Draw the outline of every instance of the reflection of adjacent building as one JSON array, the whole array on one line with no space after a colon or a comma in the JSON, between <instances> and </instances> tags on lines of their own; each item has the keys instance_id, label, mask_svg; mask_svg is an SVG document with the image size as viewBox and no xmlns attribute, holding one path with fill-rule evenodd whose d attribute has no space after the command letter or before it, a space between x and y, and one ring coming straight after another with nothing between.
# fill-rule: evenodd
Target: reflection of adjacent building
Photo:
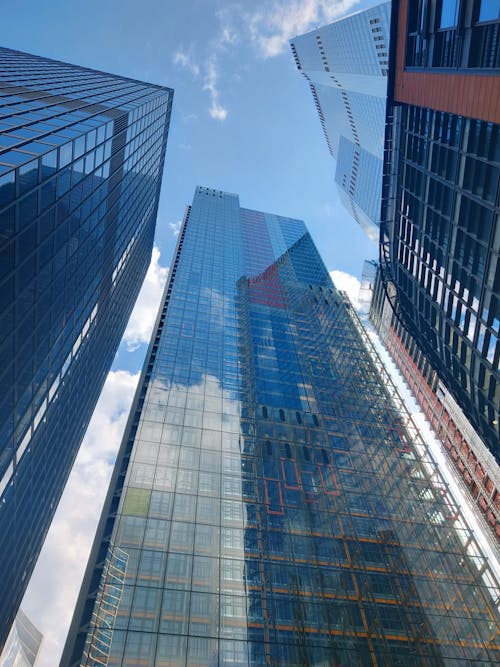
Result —
<instances>
[{"instance_id":1,"label":"reflection of adjacent building","mask_svg":"<svg viewBox=\"0 0 500 667\"><path fill-rule=\"evenodd\" d=\"M0 667L34 667L35 663L43 638L43 636L31 622L21 609L19 609L6 641L4 648L0 656Z\"/></svg>"},{"instance_id":2,"label":"reflection of adjacent building","mask_svg":"<svg viewBox=\"0 0 500 667\"><path fill-rule=\"evenodd\" d=\"M150 260L172 95L168 89L3 48L0 52L1 108L0 141L0 295L0 387L0 570L4 575L0 582L0 648L17 610L89 420L126 325Z\"/></svg>"},{"instance_id":3,"label":"reflection of adjacent building","mask_svg":"<svg viewBox=\"0 0 500 667\"><path fill-rule=\"evenodd\" d=\"M378 242L381 198L389 40L390 3L386 2L356 13L293 39L290 43L296 64L309 83L330 152L336 161L335 181L343 204L372 240Z\"/></svg>"},{"instance_id":4,"label":"reflection of adjacent building","mask_svg":"<svg viewBox=\"0 0 500 667\"><path fill-rule=\"evenodd\" d=\"M89 641L87 650L84 654L85 659L92 665L107 665L116 620L123 593L125 577L128 563L128 553L110 545L104 566L101 584L97 594L93 612L93 633Z\"/></svg>"},{"instance_id":5,"label":"reflection of adjacent building","mask_svg":"<svg viewBox=\"0 0 500 667\"><path fill-rule=\"evenodd\" d=\"M180 665L248 667L252 665L436 665L474 661L494 664L500 659L499 616L494 601L499 584L411 421L359 321L342 295L334 288L303 222L240 208L238 196L199 187L186 214L170 276L131 413L62 662L70 666L94 664L87 659L101 630L110 626L98 613L94 600L109 582L104 558L118 548L129 556L111 636L106 635L107 665Z\"/></svg>"},{"instance_id":6,"label":"reflection of adjacent building","mask_svg":"<svg viewBox=\"0 0 500 667\"><path fill-rule=\"evenodd\" d=\"M457 507L447 498L443 480L434 486L425 481L429 473L412 457L416 436L404 427L409 415L388 409L395 387L383 389L377 367L370 363L351 315L337 293L313 279L321 274L314 262L315 252L309 237L304 236L259 276L240 280L240 321L242 325L242 402L253 406L257 443L252 453L258 460L259 477L252 500L261 499L250 514L245 538L247 569L252 574L248 589L249 607L263 615L260 625L253 617L252 664L317 664L394 664L398 658L408 664L444 664L445 655L460 655L459 640L445 648L440 645L445 637L442 614L446 606L435 602L417 572L425 578L425 557L417 552L428 544L437 546L432 518L444 524L458 520ZM418 478L422 483L415 496L429 501L424 513L408 491ZM459 562L453 576L461 578ZM379 645L391 636L383 651ZM438 553L426 554L435 562ZM440 545L453 551L452 543Z\"/></svg>"}]
</instances>

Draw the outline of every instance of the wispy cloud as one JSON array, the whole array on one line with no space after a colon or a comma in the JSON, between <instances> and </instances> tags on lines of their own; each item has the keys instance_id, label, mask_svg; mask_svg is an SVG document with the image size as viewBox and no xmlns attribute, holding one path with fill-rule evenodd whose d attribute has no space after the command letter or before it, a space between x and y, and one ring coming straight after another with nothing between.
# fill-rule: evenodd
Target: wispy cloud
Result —
<instances>
[{"instance_id":1,"label":"wispy cloud","mask_svg":"<svg viewBox=\"0 0 500 667\"><path fill-rule=\"evenodd\" d=\"M182 115L182 119L184 122L188 122L198 120L198 115L194 113L191 112L184 115Z\"/></svg>"},{"instance_id":2,"label":"wispy cloud","mask_svg":"<svg viewBox=\"0 0 500 667\"><path fill-rule=\"evenodd\" d=\"M152 259L142 287L135 306L133 310L123 339L129 351L133 351L139 347L142 343L149 343L149 341L156 317L162 294L168 273L168 268L159 265L160 255L159 247L154 246L152 255Z\"/></svg>"},{"instance_id":3,"label":"wispy cloud","mask_svg":"<svg viewBox=\"0 0 500 667\"><path fill-rule=\"evenodd\" d=\"M173 235L177 237L179 235L182 223L180 220L174 223L169 223L169 226L172 231Z\"/></svg>"},{"instance_id":4,"label":"wispy cloud","mask_svg":"<svg viewBox=\"0 0 500 667\"><path fill-rule=\"evenodd\" d=\"M45 636L36 667L52 667L58 663L72 616L84 570L109 482L115 457L122 437L139 374L131 374L125 371L117 371L109 373L56 514L22 604L24 610Z\"/></svg>"},{"instance_id":5,"label":"wispy cloud","mask_svg":"<svg viewBox=\"0 0 500 667\"><path fill-rule=\"evenodd\" d=\"M228 110L220 102L219 97L220 97L218 85L219 73L217 59L217 54L222 51L234 45L237 41L237 37L236 33L229 24L221 24L219 31L215 39L212 40L207 44L209 53L204 59L204 65L201 69L194 56L194 47L192 44L188 50L180 48L176 51L173 57L173 62L191 73L193 78L197 78L203 70L203 91L209 92L210 104L208 111L212 118L219 121L224 121L228 114ZM220 22L224 12L219 12L218 17ZM194 114L189 114L187 118L191 119L197 116Z\"/></svg>"},{"instance_id":6,"label":"wispy cloud","mask_svg":"<svg viewBox=\"0 0 500 667\"><path fill-rule=\"evenodd\" d=\"M346 292L351 302L355 308L359 308L359 298L360 282L358 278L349 273L338 270L334 270L329 273L335 286L338 290Z\"/></svg>"},{"instance_id":7,"label":"wispy cloud","mask_svg":"<svg viewBox=\"0 0 500 667\"><path fill-rule=\"evenodd\" d=\"M331 22L353 9L359 4L360 0L270 0L263 8L247 14L246 24L250 33L251 38L261 57L266 58L274 57L288 51L288 40L317 27Z\"/></svg>"},{"instance_id":8,"label":"wispy cloud","mask_svg":"<svg viewBox=\"0 0 500 667\"><path fill-rule=\"evenodd\" d=\"M194 58L192 45L187 51L181 48L176 51L173 57L173 63L182 67L188 70L195 78L199 76L200 72L200 68Z\"/></svg>"},{"instance_id":9,"label":"wispy cloud","mask_svg":"<svg viewBox=\"0 0 500 667\"><path fill-rule=\"evenodd\" d=\"M222 28L220 38L221 44L235 45L238 41L238 35L231 25L227 25Z\"/></svg>"},{"instance_id":10,"label":"wispy cloud","mask_svg":"<svg viewBox=\"0 0 500 667\"><path fill-rule=\"evenodd\" d=\"M219 23L219 32L216 39L215 48L222 49L236 45L240 40L240 31L235 20L236 13L240 16L240 11L237 5L223 7L216 11L216 16Z\"/></svg>"},{"instance_id":11,"label":"wispy cloud","mask_svg":"<svg viewBox=\"0 0 500 667\"><path fill-rule=\"evenodd\" d=\"M258 56L265 59L275 57L289 50L288 41L293 37L330 22L346 14L360 4L361 0L263 0L258 9L248 11L246 7L239 3L231 4L216 11L218 26L215 36L196 48L203 55L195 59L193 43L188 49L180 48L174 53L173 62L191 72L194 78L203 75L203 90L209 94L210 104L208 111L212 118L219 121L225 121L229 112L227 106L221 103L219 81L221 72L228 71L223 67L219 68L219 62L244 41L252 44Z\"/></svg>"},{"instance_id":12,"label":"wispy cloud","mask_svg":"<svg viewBox=\"0 0 500 667\"><path fill-rule=\"evenodd\" d=\"M219 91L217 85L219 75L217 65L217 59L215 54L213 54L207 63L207 67L204 78L203 90L208 91L211 99L211 104L209 108L209 113L212 118L220 121L224 121L228 114L227 109L219 103Z\"/></svg>"}]
</instances>

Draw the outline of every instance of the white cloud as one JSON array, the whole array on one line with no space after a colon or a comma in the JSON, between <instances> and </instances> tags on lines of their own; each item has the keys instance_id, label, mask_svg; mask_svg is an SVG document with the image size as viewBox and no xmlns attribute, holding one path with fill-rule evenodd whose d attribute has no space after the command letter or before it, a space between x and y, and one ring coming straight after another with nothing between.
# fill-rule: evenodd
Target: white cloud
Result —
<instances>
[{"instance_id":1,"label":"white cloud","mask_svg":"<svg viewBox=\"0 0 500 667\"><path fill-rule=\"evenodd\" d=\"M37 667L53 667L58 663L64 644L110 478L114 461L124 430L133 396L139 377L139 373L133 375L125 371L111 371L108 376L48 535L22 604L22 608L44 636Z\"/></svg>"},{"instance_id":2,"label":"white cloud","mask_svg":"<svg viewBox=\"0 0 500 667\"><path fill-rule=\"evenodd\" d=\"M216 36L200 47L205 51L203 68L197 63L193 55L193 45L187 50L181 48L176 51L173 58L174 63L190 71L195 79L203 71L203 90L209 93L210 99L209 114L214 120L224 121L228 115L228 109L220 102L218 58L226 56L239 44L250 41L261 58L270 58L289 51L288 41L293 37L341 17L358 5L361 0L263 0L259 9L254 11L247 11L239 4L233 4L215 11L219 26Z\"/></svg>"},{"instance_id":3,"label":"white cloud","mask_svg":"<svg viewBox=\"0 0 500 667\"><path fill-rule=\"evenodd\" d=\"M288 43L289 39L297 35L329 22L344 15L358 4L361 0L264 0L262 7L257 10L248 12L239 3L219 9L216 14L219 23L218 34L208 44L209 52L205 59L203 90L209 93L211 101L209 113L214 120L224 121L229 113L227 107L220 103L218 81L219 77L218 62L219 56L225 56L243 41L251 42L260 57L270 58L289 50ZM179 50L175 55L174 62L191 70L196 77L201 69L192 60L191 52Z\"/></svg>"},{"instance_id":4,"label":"white cloud","mask_svg":"<svg viewBox=\"0 0 500 667\"><path fill-rule=\"evenodd\" d=\"M149 341L156 317L161 298L168 273L168 268L164 267L159 264L160 254L159 248L155 245L153 249L151 262L136 303L129 320L123 339L129 351L133 351L139 347L142 343L149 343Z\"/></svg>"},{"instance_id":5,"label":"white cloud","mask_svg":"<svg viewBox=\"0 0 500 667\"><path fill-rule=\"evenodd\" d=\"M346 292L352 304L355 308L359 308L359 297L360 283L359 279L349 273L337 270L330 271L330 276L335 286L338 290Z\"/></svg>"},{"instance_id":6,"label":"white cloud","mask_svg":"<svg viewBox=\"0 0 500 667\"><path fill-rule=\"evenodd\" d=\"M319 26L329 23L345 14L359 4L360 0L289 0L285 2L281 0L270 0L264 8L247 15L247 24L251 38L258 50L259 55L264 58L274 57L289 50L288 40L296 36L309 31Z\"/></svg>"},{"instance_id":7,"label":"white cloud","mask_svg":"<svg viewBox=\"0 0 500 667\"><path fill-rule=\"evenodd\" d=\"M177 237L179 235L182 223L180 220L174 223L169 223L169 226L172 231L172 234Z\"/></svg>"},{"instance_id":8,"label":"white cloud","mask_svg":"<svg viewBox=\"0 0 500 667\"><path fill-rule=\"evenodd\" d=\"M220 36L220 40L221 44L235 45L238 41L238 36L235 30L229 25L227 25L222 28Z\"/></svg>"},{"instance_id":9,"label":"white cloud","mask_svg":"<svg viewBox=\"0 0 500 667\"><path fill-rule=\"evenodd\" d=\"M218 85L219 72L217 59L219 55L226 55L240 42L241 24L245 22L246 16L238 5L218 9L215 13L218 23L217 32L203 44L197 46L201 54L199 60L204 64L199 66L194 57L194 43L188 50L181 48L176 51L173 58L173 63L189 70L195 79L203 72L203 83L202 90L208 93L210 99L209 114L214 120L223 121L227 118L228 110L220 101L220 93ZM184 121L198 119L197 115L189 113L183 117Z\"/></svg>"},{"instance_id":10,"label":"white cloud","mask_svg":"<svg viewBox=\"0 0 500 667\"><path fill-rule=\"evenodd\" d=\"M219 91L217 86L218 74L217 64L215 55L212 55L207 64L207 67L204 79L203 90L208 91L211 99L211 104L209 109L209 113L212 118L218 120L223 121L226 119L228 112L226 108L219 103Z\"/></svg>"},{"instance_id":11,"label":"white cloud","mask_svg":"<svg viewBox=\"0 0 500 667\"><path fill-rule=\"evenodd\" d=\"M188 70L195 77L199 76L200 70L199 66L196 62L193 55L193 50L191 46L189 50L178 49L175 53L173 57L173 63L182 67Z\"/></svg>"},{"instance_id":12,"label":"white cloud","mask_svg":"<svg viewBox=\"0 0 500 667\"><path fill-rule=\"evenodd\" d=\"M183 123L184 122L188 122L198 120L198 115L194 113L188 113L182 116Z\"/></svg>"},{"instance_id":13,"label":"white cloud","mask_svg":"<svg viewBox=\"0 0 500 667\"><path fill-rule=\"evenodd\" d=\"M227 6L216 11L216 14L220 27L219 33L214 45L217 49L223 49L227 47L236 45L239 41L240 36L234 20L235 9L236 11L238 6Z\"/></svg>"}]
</instances>

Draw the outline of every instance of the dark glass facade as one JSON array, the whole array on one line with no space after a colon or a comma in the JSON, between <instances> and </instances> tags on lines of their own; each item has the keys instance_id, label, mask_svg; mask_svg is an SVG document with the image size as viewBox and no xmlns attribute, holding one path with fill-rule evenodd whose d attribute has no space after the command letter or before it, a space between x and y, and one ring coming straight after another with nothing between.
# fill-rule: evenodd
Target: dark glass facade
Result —
<instances>
[{"instance_id":1,"label":"dark glass facade","mask_svg":"<svg viewBox=\"0 0 500 667\"><path fill-rule=\"evenodd\" d=\"M388 107L382 212L381 257L385 284L391 283L392 297L399 319L452 395L496 460L500 461L500 373L500 276L499 263L500 241L500 108L498 104L500 85L497 67L500 21L497 2L462 0L437 2L401 0L393 4ZM480 48L475 42L476 28L490 46ZM481 63L475 65L473 59L481 57Z\"/></svg>"},{"instance_id":2,"label":"dark glass facade","mask_svg":"<svg viewBox=\"0 0 500 667\"><path fill-rule=\"evenodd\" d=\"M500 279L499 263L500 239L499 212L500 126L412 105L403 105L398 111L399 157L397 191L397 212L393 230L392 259L401 308L418 341L446 384L453 387L455 396L499 460L499 433L500 379L499 375Z\"/></svg>"},{"instance_id":3,"label":"dark glass facade","mask_svg":"<svg viewBox=\"0 0 500 667\"><path fill-rule=\"evenodd\" d=\"M118 459L61 665L157 666L368 665L421 665L492 664L500 660L498 583L346 298L334 287L303 222L241 208L237 196L199 186L184 219L172 269Z\"/></svg>"},{"instance_id":4,"label":"dark glass facade","mask_svg":"<svg viewBox=\"0 0 500 667\"><path fill-rule=\"evenodd\" d=\"M462 69L498 69L500 65L500 3L496 0L413 0L409 2L408 23L408 36L405 62L407 67Z\"/></svg>"},{"instance_id":5,"label":"dark glass facade","mask_svg":"<svg viewBox=\"0 0 500 667\"><path fill-rule=\"evenodd\" d=\"M13 620L79 446L133 306L150 259L172 99L172 90L2 48L0 58L0 387L0 647Z\"/></svg>"}]
</instances>

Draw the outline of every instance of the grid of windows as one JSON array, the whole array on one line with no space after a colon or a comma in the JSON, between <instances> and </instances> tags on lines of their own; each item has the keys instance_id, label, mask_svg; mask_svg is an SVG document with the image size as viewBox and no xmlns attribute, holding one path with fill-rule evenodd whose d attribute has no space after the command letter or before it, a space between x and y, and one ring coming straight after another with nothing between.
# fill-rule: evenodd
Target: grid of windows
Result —
<instances>
[{"instance_id":1,"label":"grid of windows","mask_svg":"<svg viewBox=\"0 0 500 667\"><path fill-rule=\"evenodd\" d=\"M486 530L491 530L494 536L493 541L500 540L500 472L493 456L482 441L430 364L428 358L422 352L416 342L395 315L386 297L380 271L377 271L376 279L372 281L371 287L373 296L370 308L370 318L430 424L437 438L441 441L443 450L448 454L450 462L467 487L470 494L469 499L479 510L478 517L483 517L483 524Z\"/></svg>"},{"instance_id":2,"label":"grid of windows","mask_svg":"<svg viewBox=\"0 0 500 667\"><path fill-rule=\"evenodd\" d=\"M3 503L0 521L0 570L12 572L12 580L0 584L1 634L9 627L42 541L136 297L150 258L173 91L166 89L2 48L0 52L0 347L0 495Z\"/></svg>"},{"instance_id":3,"label":"grid of windows","mask_svg":"<svg viewBox=\"0 0 500 667\"><path fill-rule=\"evenodd\" d=\"M43 636L26 615L19 609L6 642L2 654L2 660L7 666L20 664L28 667L32 667L35 663L43 638Z\"/></svg>"},{"instance_id":4,"label":"grid of windows","mask_svg":"<svg viewBox=\"0 0 500 667\"><path fill-rule=\"evenodd\" d=\"M408 14L406 52L406 66L420 68L473 69L496 69L500 67L499 33L500 29L500 2L496 0L433 0L412 0L408 5Z\"/></svg>"},{"instance_id":5,"label":"grid of windows","mask_svg":"<svg viewBox=\"0 0 500 667\"><path fill-rule=\"evenodd\" d=\"M308 80L330 152L337 161L335 179L343 203L373 241L378 242L380 210L380 192L382 180L382 159L383 155L390 14L390 2L380 4L293 39L291 46L298 68ZM357 45L356 49L350 48L353 43Z\"/></svg>"},{"instance_id":6,"label":"grid of windows","mask_svg":"<svg viewBox=\"0 0 500 667\"><path fill-rule=\"evenodd\" d=\"M62 664L97 665L99 613L90 611L108 583L100 564L103 552L118 549L128 554L128 565L111 635L107 665L233 665L381 664L432 665L472 660L488 665L500 657L498 612L493 601L499 586L379 362L370 355L368 338L342 295L336 291L303 223L240 208L237 196L197 187L192 207L188 209L164 300L105 510L106 528L98 537L80 598L83 615L76 614Z\"/></svg>"},{"instance_id":7,"label":"grid of windows","mask_svg":"<svg viewBox=\"0 0 500 667\"><path fill-rule=\"evenodd\" d=\"M404 104L401 108L401 130L399 134L400 160L397 201L398 212L393 241L392 254L399 301L409 329L428 356L431 363L456 397L462 408L498 460L500 387L499 367L500 349L500 309L499 230L500 133L498 125Z\"/></svg>"}]
</instances>

